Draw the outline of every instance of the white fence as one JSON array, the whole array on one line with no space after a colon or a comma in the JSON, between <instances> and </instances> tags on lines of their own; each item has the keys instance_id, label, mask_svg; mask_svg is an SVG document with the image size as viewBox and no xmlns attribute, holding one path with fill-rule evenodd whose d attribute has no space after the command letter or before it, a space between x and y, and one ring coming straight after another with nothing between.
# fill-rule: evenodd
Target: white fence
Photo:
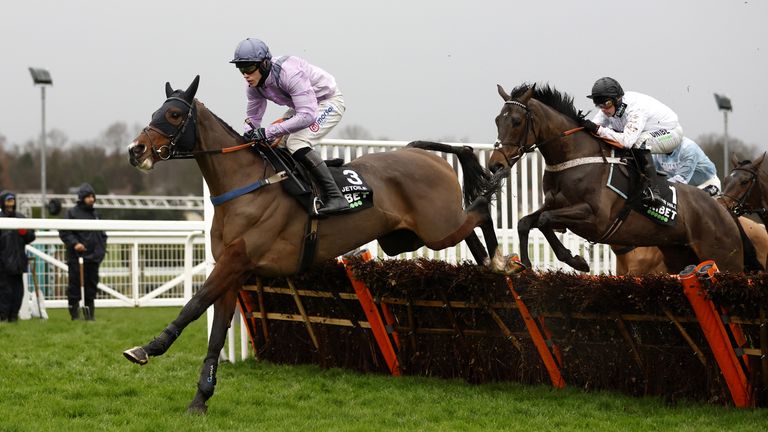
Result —
<instances>
[{"instance_id":1,"label":"white fence","mask_svg":"<svg viewBox=\"0 0 768 432\"><path fill-rule=\"evenodd\" d=\"M539 208L543 202L540 181L544 171L544 160L537 151L528 155L519 161L513 169L500 194L496 195L493 205L494 210L493 215L500 246L505 255L520 252L520 245L516 230L518 220ZM322 141L320 148L321 153L325 159L340 158L349 161L368 153L390 151L403 147L409 143L404 141L366 141L331 139ZM557 234L562 243L575 254L583 256L589 264L592 272L596 274L613 272L615 268L615 257L608 246L591 244L571 232ZM539 270L572 270L557 259L539 230L531 230L529 240L529 251L533 267ZM439 251L432 251L426 248L399 256L403 258L423 257L453 262L474 261L466 245L464 241L455 247ZM484 167L494 147L489 144L471 144L453 143L453 145L468 145L474 149ZM461 182L461 169L458 159L451 155L442 155L456 170ZM387 258L379 249L376 241L363 246L380 258ZM482 240L482 234L478 228L477 232Z\"/></svg>"}]
</instances>

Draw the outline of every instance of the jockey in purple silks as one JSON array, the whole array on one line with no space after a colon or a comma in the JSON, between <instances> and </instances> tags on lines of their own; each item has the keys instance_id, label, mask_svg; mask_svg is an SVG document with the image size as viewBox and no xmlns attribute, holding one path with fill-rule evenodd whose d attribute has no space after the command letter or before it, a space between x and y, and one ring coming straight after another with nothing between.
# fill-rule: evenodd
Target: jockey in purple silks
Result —
<instances>
[{"instance_id":1,"label":"jockey in purple silks","mask_svg":"<svg viewBox=\"0 0 768 432\"><path fill-rule=\"evenodd\" d=\"M341 193L324 161L313 147L339 123L345 111L343 95L337 87L335 79L331 74L299 57L291 56L281 56L273 58L266 44L259 39L249 38L240 42L230 63L234 63L247 82L247 128L244 136L246 140L268 143L286 135L285 146L294 158L310 171L323 191L323 205L317 212L325 215L349 210L348 202ZM285 121L264 127L262 123L268 100L290 108L284 115Z\"/></svg>"}]
</instances>

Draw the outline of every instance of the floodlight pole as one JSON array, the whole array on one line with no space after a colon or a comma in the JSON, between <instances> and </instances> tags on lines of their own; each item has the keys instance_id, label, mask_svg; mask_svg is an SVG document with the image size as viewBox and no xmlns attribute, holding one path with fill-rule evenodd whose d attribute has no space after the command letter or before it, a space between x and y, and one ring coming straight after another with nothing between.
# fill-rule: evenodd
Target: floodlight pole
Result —
<instances>
[{"instance_id":1,"label":"floodlight pole","mask_svg":"<svg viewBox=\"0 0 768 432\"><path fill-rule=\"evenodd\" d=\"M714 96L719 110L723 111L724 117L724 132L723 153L724 157L723 164L723 171L722 175L725 176L729 172L728 167L728 153L729 155L728 146L729 142L728 137L728 112L733 110L732 105L730 98L726 96L715 93Z\"/></svg>"},{"instance_id":2,"label":"floodlight pole","mask_svg":"<svg viewBox=\"0 0 768 432\"><path fill-rule=\"evenodd\" d=\"M47 136L46 131L45 86L48 85L52 85L52 79L49 72L47 70L40 68L28 67L32 78L35 85L40 85L41 89L41 108L42 112L41 119L42 124L41 129L41 214L41 218L45 218L46 204L46 140Z\"/></svg>"},{"instance_id":3,"label":"floodlight pole","mask_svg":"<svg viewBox=\"0 0 768 432\"><path fill-rule=\"evenodd\" d=\"M45 98L45 85L40 85L41 93L41 99L42 113L41 117L42 121L41 130L41 195L41 218L45 219L46 203L46 121Z\"/></svg>"},{"instance_id":4,"label":"floodlight pole","mask_svg":"<svg viewBox=\"0 0 768 432\"><path fill-rule=\"evenodd\" d=\"M722 177L726 176L729 171L728 169L729 163L728 157L729 151L728 152L729 147L728 130L728 110L723 110L724 120L724 149L723 172Z\"/></svg>"}]
</instances>

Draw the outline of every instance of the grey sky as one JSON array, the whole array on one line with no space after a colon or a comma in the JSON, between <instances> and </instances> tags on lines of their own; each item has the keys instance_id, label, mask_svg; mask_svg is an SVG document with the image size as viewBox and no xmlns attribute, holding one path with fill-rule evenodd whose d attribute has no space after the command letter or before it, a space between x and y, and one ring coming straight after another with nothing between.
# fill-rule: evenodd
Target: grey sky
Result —
<instances>
[{"instance_id":1,"label":"grey sky","mask_svg":"<svg viewBox=\"0 0 768 432\"><path fill-rule=\"evenodd\" d=\"M546 82L574 96L577 108L592 109L586 96L596 78L607 75L618 79L626 89L651 94L676 110L688 137L724 130L722 116L716 107L712 92L726 93L736 108L729 118L729 134L751 144L765 146L764 127L768 96L768 1L742 0L609 2L556 0L520 1L311 1L275 2L239 1L56 1L25 0L5 3L0 22L0 132L12 145L36 137L40 129L40 92L31 82L27 66L49 68L55 85L47 91L48 127L60 129L73 141L94 138L116 121L145 125L164 99L164 83L169 80L174 88L186 87L196 74L202 75L197 98L239 131L245 114L244 82L229 62L237 42L246 37L259 37L269 44L274 54L298 54L335 75L347 101L347 113L340 127L359 124L375 136L400 140L454 138L477 142L494 142L496 132L493 120L502 105L495 86L500 83L508 90L524 82ZM268 120L283 111L271 107Z\"/></svg>"}]
</instances>

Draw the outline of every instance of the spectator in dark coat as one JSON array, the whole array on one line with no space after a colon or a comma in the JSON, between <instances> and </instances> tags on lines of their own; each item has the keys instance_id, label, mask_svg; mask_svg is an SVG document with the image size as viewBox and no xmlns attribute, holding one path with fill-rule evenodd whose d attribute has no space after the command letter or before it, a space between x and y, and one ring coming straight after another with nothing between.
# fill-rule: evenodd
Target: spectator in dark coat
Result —
<instances>
[{"instance_id":1,"label":"spectator in dark coat","mask_svg":"<svg viewBox=\"0 0 768 432\"><path fill-rule=\"evenodd\" d=\"M13 322L17 321L20 308L24 297L23 274L27 271L28 261L24 246L35 240L35 230L21 229L13 229L11 230L0 230L0 321L8 321ZM0 195L0 217L10 217L23 218L24 216L16 213L16 203L14 194L4 190Z\"/></svg>"},{"instance_id":2,"label":"spectator in dark coat","mask_svg":"<svg viewBox=\"0 0 768 432\"><path fill-rule=\"evenodd\" d=\"M93 320L95 316L94 311L94 300L96 296L99 279L99 267L105 256L106 250L107 234L103 231L71 231L61 230L59 235L66 247L66 258L69 269L68 296L68 302L70 314L73 320L79 319L79 302L81 298L80 285L80 272L78 259L81 255L84 260L84 271L85 305L90 313L84 319ZM67 211L66 219L100 219L94 207L96 198L94 190L89 184L84 183L79 187L77 204Z\"/></svg>"}]
</instances>

